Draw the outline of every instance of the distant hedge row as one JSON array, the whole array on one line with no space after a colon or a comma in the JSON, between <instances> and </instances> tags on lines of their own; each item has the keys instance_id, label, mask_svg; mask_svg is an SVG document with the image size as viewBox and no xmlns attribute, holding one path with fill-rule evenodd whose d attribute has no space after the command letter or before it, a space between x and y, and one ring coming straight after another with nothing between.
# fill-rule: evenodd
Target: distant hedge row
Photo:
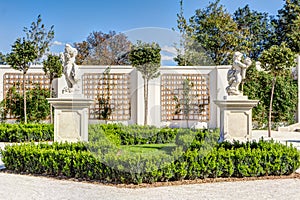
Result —
<instances>
[{"instance_id":1,"label":"distant hedge row","mask_svg":"<svg viewBox=\"0 0 300 200\"><path fill-rule=\"evenodd\" d=\"M52 124L7 124L1 123L0 126L0 142L14 142L35 141L53 141L54 137L54 128Z\"/></svg>"}]
</instances>

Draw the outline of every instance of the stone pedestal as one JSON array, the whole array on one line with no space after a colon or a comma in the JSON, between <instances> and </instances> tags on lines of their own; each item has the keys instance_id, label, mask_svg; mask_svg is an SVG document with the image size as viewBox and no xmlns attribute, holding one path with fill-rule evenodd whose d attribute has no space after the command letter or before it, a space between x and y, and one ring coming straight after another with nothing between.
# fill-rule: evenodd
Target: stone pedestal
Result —
<instances>
[{"instance_id":1,"label":"stone pedestal","mask_svg":"<svg viewBox=\"0 0 300 200\"><path fill-rule=\"evenodd\" d=\"M252 108L257 105L258 101L256 100L248 100L247 96L229 96L224 98L224 100L215 100L214 102L220 109L220 142L225 141L231 141L236 140L243 141L252 140Z\"/></svg>"},{"instance_id":2,"label":"stone pedestal","mask_svg":"<svg viewBox=\"0 0 300 200\"><path fill-rule=\"evenodd\" d=\"M88 141L88 118L89 120L88 111L89 106L95 101L89 99L81 98L48 98L48 102L54 107L54 141L62 142L66 141L69 142Z\"/></svg>"}]
</instances>

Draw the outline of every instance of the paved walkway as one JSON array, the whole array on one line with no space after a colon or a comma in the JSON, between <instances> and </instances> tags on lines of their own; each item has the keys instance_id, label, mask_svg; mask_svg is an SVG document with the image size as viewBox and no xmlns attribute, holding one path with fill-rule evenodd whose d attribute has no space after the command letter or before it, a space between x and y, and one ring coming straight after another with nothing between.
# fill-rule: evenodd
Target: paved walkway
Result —
<instances>
[{"instance_id":1,"label":"paved walkway","mask_svg":"<svg viewBox=\"0 0 300 200\"><path fill-rule=\"evenodd\" d=\"M79 199L101 199L105 200L116 199L128 200L143 199L170 199L174 200L191 199L232 199L230 200L251 199L300 199L300 179L289 179L267 180L232 182L212 183L188 185L162 187L134 189L120 188L98 184L83 183L79 182L52 179L43 177L38 177L12 174L0 173L0 200L46 199L52 200L57 199L70 199L74 200ZM283 143L291 143L300 149L300 133L284 133L272 132L272 138ZM265 139L271 139L266 137L267 135L266 131L253 131L253 139L260 139L263 135ZM0 159L0 168L4 166ZM0 148L5 145L0 143Z\"/></svg>"}]
</instances>

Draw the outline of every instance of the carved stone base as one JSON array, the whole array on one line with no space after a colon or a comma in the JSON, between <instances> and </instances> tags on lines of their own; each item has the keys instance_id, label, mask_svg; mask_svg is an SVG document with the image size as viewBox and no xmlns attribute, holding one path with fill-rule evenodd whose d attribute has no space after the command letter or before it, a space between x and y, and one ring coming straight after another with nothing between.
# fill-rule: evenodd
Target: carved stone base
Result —
<instances>
[{"instance_id":1,"label":"carved stone base","mask_svg":"<svg viewBox=\"0 0 300 200\"><path fill-rule=\"evenodd\" d=\"M81 98L48 98L48 102L52 104L54 108L54 141L63 142L67 141L68 142L88 141L88 110L89 106L93 103L93 100Z\"/></svg>"},{"instance_id":2,"label":"carved stone base","mask_svg":"<svg viewBox=\"0 0 300 200\"><path fill-rule=\"evenodd\" d=\"M223 100L215 100L214 102L220 109L220 142L225 141L231 141L236 140L243 141L247 141L252 139L252 108L257 105L258 101L256 100L250 100L245 96L229 96Z\"/></svg>"}]
</instances>

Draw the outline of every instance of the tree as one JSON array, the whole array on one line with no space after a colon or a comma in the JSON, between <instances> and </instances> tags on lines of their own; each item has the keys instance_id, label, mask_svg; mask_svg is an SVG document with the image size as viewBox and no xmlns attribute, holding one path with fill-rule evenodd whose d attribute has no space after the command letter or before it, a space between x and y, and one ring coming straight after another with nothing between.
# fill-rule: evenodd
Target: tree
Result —
<instances>
[{"instance_id":1,"label":"tree","mask_svg":"<svg viewBox=\"0 0 300 200\"><path fill-rule=\"evenodd\" d=\"M38 122L42 120L45 120L49 115L49 104L46 98L49 97L49 91L46 89L41 88L39 85L36 85L34 89L31 90L26 92L26 95L23 95L16 91L16 87L13 87L8 90L6 97L1 103L4 107L3 118L4 116L4 120L9 112L10 113L14 116L15 116L17 120L22 121L26 120L23 118L26 116L23 109L20 108L24 107L24 98L26 98L26 101L27 107L31 108L27 111L28 113L28 120L31 122Z\"/></svg>"},{"instance_id":2,"label":"tree","mask_svg":"<svg viewBox=\"0 0 300 200\"><path fill-rule=\"evenodd\" d=\"M274 28L270 22L270 18L267 13L263 13L255 11L251 11L249 5L246 6L235 11L233 15L233 20L237 23L238 27L242 34L245 38L245 42L247 54L252 59L257 60L262 51L269 48L273 42L272 39L274 32L273 30Z\"/></svg>"},{"instance_id":3,"label":"tree","mask_svg":"<svg viewBox=\"0 0 300 200\"><path fill-rule=\"evenodd\" d=\"M232 19L231 15L227 12L223 6L219 6L219 0L217 0L213 3L210 3L208 7L204 9L200 9L196 10L196 14L190 18L190 25L192 32L187 34L191 36L196 38L194 39L203 47L206 52L212 59L216 65L222 65L230 63L233 52L238 51L243 51L244 44L246 41L243 35L239 31L237 23Z\"/></svg>"},{"instance_id":4,"label":"tree","mask_svg":"<svg viewBox=\"0 0 300 200\"><path fill-rule=\"evenodd\" d=\"M85 41L84 41L80 43L74 43L74 47L77 49L78 53L76 57L76 64L79 65L83 65L88 63L88 61L89 57L88 59L90 52L89 53L90 46L89 48L89 43Z\"/></svg>"},{"instance_id":5,"label":"tree","mask_svg":"<svg viewBox=\"0 0 300 200\"><path fill-rule=\"evenodd\" d=\"M248 99L258 99L259 101L258 105L252 109L253 119L257 124L257 128L264 128L268 123L268 117L270 102L273 75L268 72L264 71L258 71L253 64L247 69L246 74L247 72L244 88L244 94L250 98ZM281 75L276 77L276 84L274 90L274 94L272 106L272 124L281 123L285 123L288 125L295 123L295 118L294 114L297 107L297 95L298 91L297 86L297 81L293 80L292 76Z\"/></svg>"},{"instance_id":6,"label":"tree","mask_svg":"<svg viewBox=\"0 0 300 200\"><path fill-rule=\"evenodd\" d=\"M34 45L31 41L26 41L24 37L22 40L19 37L14 44L12 46L12 51L7 57L7 63L14 69L21 71L23 74L23 85L24 105L24 123L27 123L27 119L26 98L26 74L29 68L31 63L38 57L38 54Z\"/></svg>"},{"instance_id":7,"label":"tree","mask_svg":"<svg viewBox=\"0 0 300 200\"><path fill-rule=\"evenodd\" d=\"M93 65L129 65L128 54L130 50L131 43L124 34L121 33L117 34L113 31L111 31L107 34L102 32L93 32L88 36L87 40L80 43L75 43L74 45L78 50L78 54L76 58L76 63L86 65L90 64Z\"/></svg>"},{"instance_id":8,"label":"tree","mask_svg":"<svg viewBox=\"0 0 300 200\"><path fill-rule=\"evenodd\" d=\"M148 89L149 81L158 77L159 77L160 73L159 71L161 60L161 56L160 52L161 50L160 46L156 43L144 43L140 41L138 41L136 45L133 45L131 50L129 54L129 59L132 64L133 67L137 67L135 68L141 73L144 80L144 97L145 109L144 124L147 125L148 121Z\"/></svg>"},{"instance_id":9,"label":"tree","mask_svg":"<svg viewBox=\"0 0 300 200\"><path fill-rule=\"evenodd\" d=\"M295 67L295 55L289 47L288 49L287 44L283 43L279 46L275 45L271 46L271 48L263 51L261 56L259 60L260 60L261 64L264 69L265 70L273 76L271 92L270 99L269 113L268 122L268 136L271 137L271 126L273 98L276 81L277 76L282 75L287 75L291 74L290 68L291 69L294 65Z\"/></svg>"},{"instance_id":10,"label":"tree","mask_svg":"<svg viewBox=\"0 0 300 200\"><path fill-rule=\"evenodd\" d=\"M47 60L44 60L43 63L43 70L48 77L50 81L49 82L50 98L54 97L53 96L52 91L52 83L55 78L57 78L61 77L63 72L63 68L62 63L59 56L49 54ZM50 105L50 119L51 123L53 122L52 109L52 105Z\"/></svg>"},{"instance_id":11,"label":"tree","mask_svg":"<svg viewBox=\"0 0 300 200\"><path fill-rule=\"evenodd\" d=\"M299 30L299 26L300 4L300 0L285 0L285 4L284 4L283 8L278 11L278 19L274 19L273 22L275 26L276 41L278 46L281 42L286 42L289 48L298 53L300 52L300 44L299 46L300 41L295 38L299 38L299 33L295 32L295 31Z\"/></svg>"},{"instance_id":12,"label":"tree","mask_svg":"<svg viewBox=\"0 0 300 200\"><path fill-rule=\"evenodd\" d=\"M1 51L0 53L0 64L5 64L6 63L5 59L6 61L6 56L4 54L3 55Z\"/></svg>"},{"instance_id":13,"label":"tree","mask_svg":"<svg viewBox=\"0 0 300 200\"><path fill-rule=\"evenodd\" d=\"M183 11L183 0L180 0L180 13L177 14L177 27L181 36L179 44L179 46L175 46L177 52L177 56L174 59L175 63L176 61L179 66L195 66L199 65L206 66L212 65L213 63L212 59L208 56L207 55L201 44L193 37L189 34L187 34L192 32L192 28L188 25L187 21L184 16Z\"/></svg>"},{"instance_id":14,"label":"tree","mask_svg":"<svg viewBox=\"0 0 300 200\"><path fill-rule=\"evenodd\" d=\"M27 41L31 41L34 46L37 53L37 60L39 61L48 50L49 52L49 48L50 44L54 37L54 27L53 25L51 26L49 31L47 31L44 24L42 24L42 20L41 15L38 15L37 21L32 23L30 27L31 28L24 27L24 32L26 33L26 37Z\"/></svg>"}]
</instances>

